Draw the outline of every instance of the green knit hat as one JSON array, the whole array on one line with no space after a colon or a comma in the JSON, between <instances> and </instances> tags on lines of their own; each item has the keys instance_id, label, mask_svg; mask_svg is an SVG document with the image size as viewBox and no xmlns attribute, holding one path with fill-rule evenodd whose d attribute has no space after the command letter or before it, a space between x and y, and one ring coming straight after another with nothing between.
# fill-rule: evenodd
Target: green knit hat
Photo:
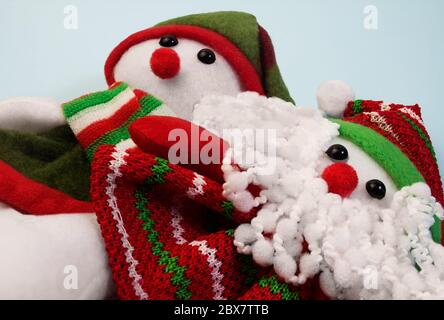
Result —
<instances>
[{"instance_id":1,"label":"green knit hat","mask_svg":"<svg viewBox=\"0 0 444 320\"><path fill-rule=\"evenodd\" d=\"M108 57L105 67L105 73L108 84L114 83L114 67L125 52L131 47L146 40L151 39L170 33L183 37L190 38L209 45L224 56L236 71L245 90L254 91L270 96L275 96L287 101L293 101L283 80L277 64L272 43L268 33L258 23L253 15L241 12L213 12L215 13L196 14L173 19L161 23L152 28L140 31L130 36L117 46Z\"/></svg>"}]
</instances>

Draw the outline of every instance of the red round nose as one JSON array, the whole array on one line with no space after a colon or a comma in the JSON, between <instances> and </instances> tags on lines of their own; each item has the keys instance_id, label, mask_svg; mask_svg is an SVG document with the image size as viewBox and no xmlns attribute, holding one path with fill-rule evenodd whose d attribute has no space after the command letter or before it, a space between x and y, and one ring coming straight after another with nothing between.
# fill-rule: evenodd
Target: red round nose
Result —
<instances>
[{"instance_id":1,"label":"red round nose","mask_svg":"<svg viewBox=\"0 0 444 320\"><path fill-rule=\"evenodd\" d=\"M180 67L180 59L177 53L173 50L169 48L160 48L155 50L152 55L150 61L151 70L153 71L155 75L162 79L169 79L175 77L179 73Z\"/></svg>"},{"instance_id":2,"label":"red round nose","mask_svg":"<svg viewBox=\"0 0 444 320\"><path fill-rule=\"evenodd\" d=\"M325 168L322 174L322 178L327 182L328 188L330 193L334 193L339 195L344 198L349 197L356 188L358 184L358 177L356 172L354 168L349 165L345 163L335 163Z\"/></svg>"}]
</instances>

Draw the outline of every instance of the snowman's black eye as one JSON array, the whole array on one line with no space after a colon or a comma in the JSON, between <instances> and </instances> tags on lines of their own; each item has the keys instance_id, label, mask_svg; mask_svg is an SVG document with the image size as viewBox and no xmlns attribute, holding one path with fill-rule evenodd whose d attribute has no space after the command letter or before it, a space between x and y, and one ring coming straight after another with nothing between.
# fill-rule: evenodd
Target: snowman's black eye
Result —
<instances>
[{"instance_id":1,"label":"snowman's black eye","mask_svg":"<svg viewBox=\"0 0 444 320\"><path fill-rule=\"evenodd\" d=\"M384 184L384 183L379 180L373 179L375 180L371 180L366 183L366 189L369 195L372 197L380 200L384 198L386 194L386 188Z\"/></svg>"},{"instance_id":2,"label":"snowman's black eye","mask_svg":"<svg viewBox=\"0 0 444 320\"><path fill-rule=\"evenodd\" d=\"M178 40L177 40L176 36L172 35L165 35L160 39L159 44L163 47L173 47L177 45L178 44Z\"/></svg>"},{"instance_id":3,"label":"snowman's black eye","mask_svg":"<svg viewBox=\"0 0 444 320\"><path fill-rule=\"evenodd\" d=\"M213 64L216 60L216 56L214 52L212 50L208 49L203 49L199 51L197 56L200 61L205 64Z\"/></svg>"},{"instance_id":4,"label":"snowman's black eye","mask_svg":"<svg viewBox=\"0 0 444 320\"><path fill-rule=\"evenodd\" d=\"M331 159L339 161L347 160L348 158L348 152L346 148L343 145L337 144L330 146L326 153Z\"/></svg>"}]
</instances>

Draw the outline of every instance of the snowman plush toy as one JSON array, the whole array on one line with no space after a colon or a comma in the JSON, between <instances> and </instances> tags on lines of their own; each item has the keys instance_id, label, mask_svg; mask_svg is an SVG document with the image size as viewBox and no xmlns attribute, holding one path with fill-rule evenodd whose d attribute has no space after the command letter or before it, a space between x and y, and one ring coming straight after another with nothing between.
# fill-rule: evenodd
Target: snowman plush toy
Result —
<instances>
[{"instance_id":1,"label":"snowman plush toy","mask_svg":"<svg viewBox=\"0 0 444 320\"><path fill-rule=\"evenodd\" d=\"M209 94L235 95L244 91L252 91L292 101L280 75L269 36L252 15L240 12L216 12L177 18L131 35L115 48L106 60L105 73L110 89L61 105L52 99L32 98L17 98L0 102L0 132L1 140L0 161L2 182L0 189L1 212L0 217L0 250L3 254L0 269L0 298L27 298L100 299L115 296L116 289L113 283L103 240L90 198L90 161L98 145L106 143L114 144L129 137L128 127L138 118L148 115L175 115L190 120L194 104ZM77 276L77 285L73 285L70 276Z\"/></svg>"},{"instance_id":2,"label":"snowman plush toy","mask_svg":"<svg viewBox=\"0 0 444 320\"><path fill-rule=\"evenodd\" d=\"M4 298L68 298L101 299L117 296L122 299L413 299L444 298L444 250L440 244L443 192L432 145L421 118L419 106L405 106L374 101L355 100L351 88L340 82L330 82L320 87L318 94L319 110L295 107L281 78L269 36L252 15L234 12L222 12L177 18L132 35L115 48L106 62L105 73L110 89L87 95L60 106L47 100L19 99L3 103L0 109L4 145L0 153L4 184L0 189L0 199L3 203L0 219L0 244L4 257L0 272L1 282L0 295ZM206 139L197 142L198 153L206 149L208 140L221 151L216 163L167 162L172 145L170 134L175 128L189 134L195 130ZM269 148L259 147L248 139L235 143L238 129L252 129L275 134ZM243 161L245 152L256 155L253 161ZM196 151L186 142L186 153L194 156ZM14 110L23 108L19 116L13 118Z\"/></svg>"}]
</instances>

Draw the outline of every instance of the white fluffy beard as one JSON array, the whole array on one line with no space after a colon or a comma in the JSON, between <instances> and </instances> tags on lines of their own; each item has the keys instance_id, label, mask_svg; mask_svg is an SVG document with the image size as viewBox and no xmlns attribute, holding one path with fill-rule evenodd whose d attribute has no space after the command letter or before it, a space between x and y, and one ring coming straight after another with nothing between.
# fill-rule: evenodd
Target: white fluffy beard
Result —
<instances>
[{"instance_id":1,"label":"white fluffy beard","mask_svg":"<svg viewBox=\"0 0 444 320\"><path fill-rule=\"evenodd\" d=\"M402 189L395 194L389 208L382 208L373 202L354 199L342 199L337 195L328 193L326 182L320 178L319 165L329 142L338 135L337 126L323 118L319 112L312 109L295 107L279 99L262 97L252 93L244 93L236 97L207 97L195 108L194 119L199 124L231 141L230 132L234 133L236 128L277 129L276 154L267 154L267 150L244 140L242 145L233 145L222 167L225 174L224 194L239 210L247 211L251 208L261 206L256 217L248 224L243 224L236 229L234 242L240 253L251 255L260 266L273 266L276 273L287 282L296 285L302 285L309 279L319 274L321 288L330 297L340 299L444 299L444 248L432 240L430 229L437 217L443 219L443 209L431 195L429 187L422 182ZM242 163L244 152L255 152L260 160L252 163ZM246 190L249 184L259 185L263 191L255 198ZM272 174L263 175L263 169L271 163L275 164L275 170ZM309 248L303 253L304 240Z\"/></svg>"},{"instance_id":2,"label":"white fluffy beard","mask_svg":"<svg viewBox=\"0 0 444 320\"><path fill-rule=\"evenodd\" d=\"M444 299L444 248L432 240L430 230L434 222L434 216L442 216L442 207L430 196L430 190L423 182L404 188L396 193L390 208L382 209L376 205L358 200L342 199L335 195L327 193L323 181L313 176L310 182L308 178L301 192L283 203L266 203L251 223L239 226L235 233L235 243L240 253L251 254L257 263L264 266L273 265L277 274L286 281L295 285L301 285L320 272L320 285L324 292L332 298L345 299ZM308 252L302 252L304 239L308 246Z\"/></svg>"}]
</instances>

